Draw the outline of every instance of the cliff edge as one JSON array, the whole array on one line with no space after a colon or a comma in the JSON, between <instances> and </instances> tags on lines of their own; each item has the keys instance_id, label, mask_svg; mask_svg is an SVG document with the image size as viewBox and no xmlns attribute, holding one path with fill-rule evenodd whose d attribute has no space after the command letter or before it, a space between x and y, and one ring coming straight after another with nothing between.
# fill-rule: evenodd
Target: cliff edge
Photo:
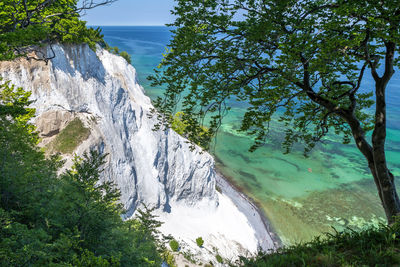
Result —
<instances>
[{"instance_id":1,"label":"cliff edge","mask_svg":"<svg viewBox=\"0 0 400 267\"><path fill-rule=\"evenodd\" d=\"M160 230L166 235L171 235L182 244L182 249L204 261L215 261L216 253L229 260L235 260L238 255L253 255L260 247L265 250L271 249L275 246L267 230L261 226L263 220L251 210L248 214L238 207L238 200L233 201L227 195L216 192L216 175L213 158L198 147L191 151L188 141L171 130L152 131L156 121L148 115L152 107L151 102L137 81L135 69L121 57L112 54L99 47L95 53L86 45L73 46L55 45L46 48L44 52L50 55L54 52L55 57L48 62L20 58L11 62L0 62L0 76L16 85L32 92L33 107L37 110L35 121L42 140L41 145L53 152L61 148L63 131L73 128L68 136L75 139L76 145L62 151L68 168L75 153L79 155L92 148L108 154L102 180L113 180L122 192L121 201L127 211L126 220L135 215L136 210L144 204L149 207L155 207L160 221L164 222ZM194 241L198 237L202 237L205 242L203 248L199 248Z\"/></svg>"}]
</instances>

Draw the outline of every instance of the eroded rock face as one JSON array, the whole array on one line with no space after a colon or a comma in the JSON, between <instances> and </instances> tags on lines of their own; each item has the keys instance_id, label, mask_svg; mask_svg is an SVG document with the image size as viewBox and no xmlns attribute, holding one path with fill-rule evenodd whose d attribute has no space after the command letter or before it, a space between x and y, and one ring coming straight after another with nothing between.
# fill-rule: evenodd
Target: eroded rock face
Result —
<instances>
[{"instance_id":1,"label":"eroded rock face","mask_svg":"<svg viewBox=\"0 0 400 267\"><path fill-rule=\"evenodd\" d=\"M192 152L184 139L171 130L154 132L152 129L155 121L147 116L151 107L150 99L145 95L141 86L137 83L135 69L123 59L99 48L97 54L84 45L81 46L53 46L56 56L49 63L19 59L13 62L0 62L1 77L32 92L33 105L37 111L36 125L43 138L54 136L78 114L88 114L96 121L95 132L89 142L83 143L79 148L80 152L91 147L96 147L110 154L103 179L115 181L122 191L122 201L128 211L127 216L131 216L141 202L167 211L171 209L170 202L183 200L189 205L205 198L217 206L213 165L213 159L206 153L201 154L198 147Z\"/></svg>"},{"instance_id":2,"label":"eroded rock face","mask_svg":"<svg viewBox=\"0 0 400 267\"><path fill-rule=\"evenodd\" d=\"M126 218L133 216L137 208L144 204L150 207L156 207L161 220L166 222L163 230L165 234L174 234L175 238L190 243L198 236L195 227L201 228L202 236L211 253L205 259L215 259L212 251L215 246L223 257L232 258L245 251L255 252L259 244L254 231L244 215L227 199L215 191L216 177L213 158L197 147L192 151L186 140L171 130L152 131L156 121L148 116L152 106L149 98L144 94L143 89L137 82L135 69L122 58L100 48L95 53L87 45L75 46L66 46L54 45L55 58L47 63L41 61L29 61L25 59L18 59L12 62L0 62L0 76L16 85L32 91L33 106L37 110L36 124L43 139L55 137L74 117L79 117L90 130L91 134L75 151L78 155L92 148L109 154L102 179L114 181L122 192L121 201L127 211ZM67 161L66 168L71 165L71 155L65 155ZM219 208L219 198L224 200L221 205L225 211ZM50 56L52 52L49 47L47 52ZM232 226L230 220L236 221Z\"/></svg>"}]
</instances>

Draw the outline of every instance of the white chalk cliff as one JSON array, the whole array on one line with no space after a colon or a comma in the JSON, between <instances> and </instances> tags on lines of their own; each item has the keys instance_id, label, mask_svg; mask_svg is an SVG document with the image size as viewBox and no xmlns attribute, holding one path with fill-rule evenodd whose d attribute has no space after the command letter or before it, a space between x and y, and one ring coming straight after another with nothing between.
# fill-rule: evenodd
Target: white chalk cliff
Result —
<instances>
[{"instance_id":1,"label":"white chalk cliff","mask_svg":"<svg viewBox=\"0 0 400 267\"><path fill-rule=\"evenodd\" d=\"M148 116L152 107L150 99L145 95L143 89L138 83L135 69L122 58L100 48L95 53L87 45L75 46L53 45L55 57L48 62L22 59L18 59L11 62L0 62L0 76L16 85L32 91L33 106L37 112L36 123L45 143L55 137L68 123L78 116L90 131L90 136L77 147L75 153L80 154L91 148L96 148L102 152L109 153L102 179L114 181L122 192L121 202L127 210L126 219L134 216L137 208L144 204L150 207L156 207L159 220L164 222L161 231L166 235L170 234L194 254L204 261L214 261L217 253L224 258L234 260L239 255L256 252L260 245L264 250L273 248L273 242L261 222L258 213L251 211L246 212L251 206L242 207L238 201L216 191L216 175L213 158L198 147L192 151L185 139L171 130L152 131L156 120ZM194 240L200 236L205 240L204 248L198 248ZM52 54L51 48L47 48L45 53ZM68 165L72 156L66 155Z\"/></svg>"}]
</instances>

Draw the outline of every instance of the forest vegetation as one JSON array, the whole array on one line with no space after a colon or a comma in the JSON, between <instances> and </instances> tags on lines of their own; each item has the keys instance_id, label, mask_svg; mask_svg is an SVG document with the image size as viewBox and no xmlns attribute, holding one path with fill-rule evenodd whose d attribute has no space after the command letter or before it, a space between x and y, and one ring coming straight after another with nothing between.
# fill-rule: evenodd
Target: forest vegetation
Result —
<instances>
[{"instance_id":1,"label":"forest vegetation","mask_svg":"<svg viewBox=\"0 0 400 267\"><path fill-rule=\"evenodd\" d=\"M152 215L150 209L141 210L135 220L122 221L124 210L119 201L120 193L112 182L98 182L106 155L99 155L95 150L75 158L73 168L58 175L59 169L63 163L57 155L46 158L44 151L37 146L39 139L34 126L29 121L35 114L35 110L28 107L30 93L0 78L0 266L160 266L162 262L159 237L157 228L160 224ZM67 0L55 1L18 1L8 0L0 2L0 60L11 60L20 56L30 57L28 52L40 53L40 47L56 43L77 44L86 43L94 50L97 43L104 43L99 29L87 28L85 22L80 19L80 11L107 4L114 1L84 1L79 8L76 1ZM55 150L67 153L72 152L68 139L71 134L88 135L80 121L74 121L64 134L59 136L54 146ZM39 60L48 60L45 54L40 56Z\"/></svg>"},{"instance_id":2,"label":"forest vegetation","mask_svg":"<svg viewBox=\"0 0 400 267\"><path fill-rule=\"evenodd\" d=\"M157 228L160 224L153 217L150 210L141 211L135 220L122 221L124 211L119 201L120 193L112 182L99 183L101 168L106 155L100 155L95 151L75 158L73 168L59 175L57 173L63 163L56 155L46 159L43 150L37 147L38 136L33 125L28 122L34 114L34 109L27 108L29 93L6 82L0 85L0 153L1 157L0 170L0 266L7 266L158 266L162 263L158 247L158 235Z\"/></svg>"}]
</instances>

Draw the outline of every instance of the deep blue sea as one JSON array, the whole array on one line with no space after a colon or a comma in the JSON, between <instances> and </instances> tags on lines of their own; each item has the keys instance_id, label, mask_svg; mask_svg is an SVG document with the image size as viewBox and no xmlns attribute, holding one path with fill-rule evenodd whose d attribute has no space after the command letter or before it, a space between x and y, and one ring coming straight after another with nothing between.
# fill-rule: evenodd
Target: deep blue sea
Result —
<instances>
[{"instance_id":1,"label":"deep blue sea","mask_svg":"<svg viewBox=\"0 0 400 267\"><path fill-rule=\"evenodd\" d=\"M219 170L258 204L282 239L285 244L308 240L319 233L331 231L331 225L339 229L346 227L357 229L384 221L384 214L377 195L374 183L363 158L353 144L343 145L337 137L331 136L325 140L323 144L317 146L308 158L304 158L301 146L296 147L290 155L283 155L280 143L282 139L281 125L276 121L272 122L271 135L267 143L254 153L247 152L253 140L237 131L244 106L236 104L225 120L212 153L216 157ZM139 26L126 27L114 26L101 27L107 43L111 46L116 46L132 55L132 65L137 69L139 81L151 98L162 95L164 88L152 88L146 78L160 62L171 35L167 27ZM386 144L388 164L395 176L400 177L400 71L394 75L388 87L388 139ZM366 89L373 84L371 78L367 77L362 86Z\"/></svg>"}]
</instances>

